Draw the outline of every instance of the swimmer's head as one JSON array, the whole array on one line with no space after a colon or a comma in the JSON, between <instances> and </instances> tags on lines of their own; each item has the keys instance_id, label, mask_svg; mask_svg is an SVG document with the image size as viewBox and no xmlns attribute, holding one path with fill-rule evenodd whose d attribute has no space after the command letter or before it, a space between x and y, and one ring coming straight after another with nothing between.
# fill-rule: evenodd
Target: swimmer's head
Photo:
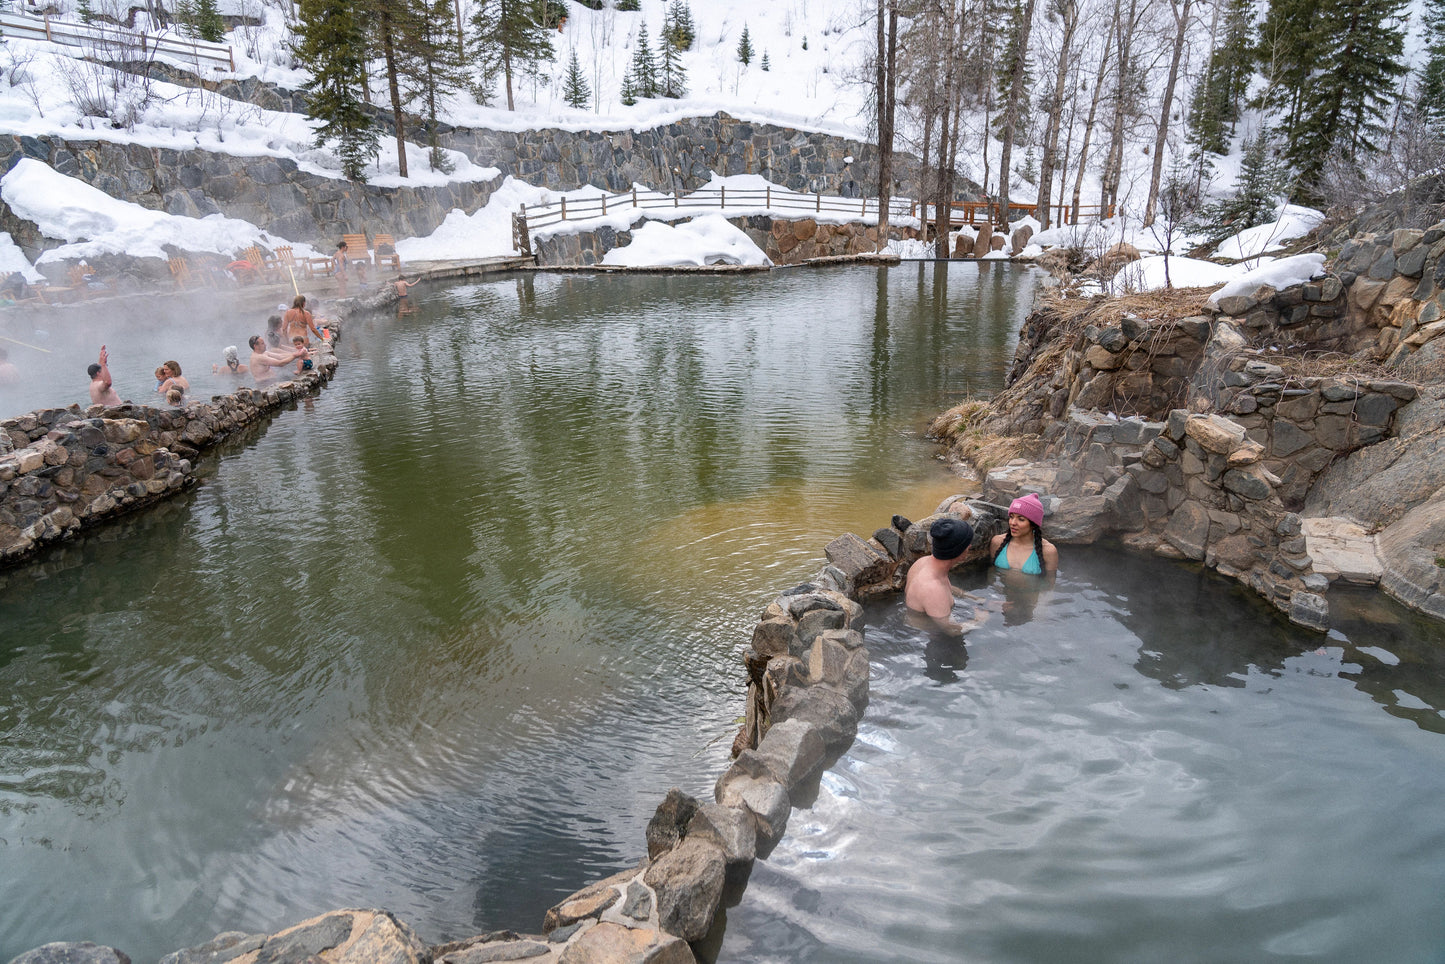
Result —
<instances>
[{"instance_id":1,"label":"swimmer's head","mask_svg":"<svg viewBox=\"0 0 1445 964\"><path fill-rule=\"evenodd\" d=\"M963 554L971 545L974 533L972 528L967 522L952 518L942 518L933 522L929 530L933 556L941 560L952 560Z\"/></svg>"},{"instance_id":2,"label":"swimmer's head","mask_svg":"<svg viewBox=\"0 0 1445 964\"><path fill-rule=\"evenodd\" d=\"M258 345L264 346L266 340L260 335L253 335L248 341L248 345L253 351L258 350Z\"/></svg>"},{"instance_id":3,"label":"swimmer's head","mask_svg":"<svg viewBox=\"0 0 1445 964\"><path fill-rule=\"evenodd\" d=\"M1015 514L1021 516L1029 521L1037 528L1041 528L1044 515L1044 509L1038 495L1033 492L1012 501L1008 510L1011 515Z\"/></svg>"},{"instance_id":4,"label":"swimmer's head","mask_svg":"<svg viewBox=\"0 0 1445 964\"><path fill-rule=\"evenodd\" d=\"M239 365L238 350L236 346L227 346L224 350L224 358L226 366L233 370L237 369Z\"/></svg>"},{"instance_id":5,"label":"swimmer's head","mask_svg":"<svg viewBox=\"0 0 1445 964\"><path fill-rule=\"evenodd\" d=\"M101 365L97 363L91 363L87 369L89 376L93 379L99 375L102 369Z\"/></svg>"}]
</instances>

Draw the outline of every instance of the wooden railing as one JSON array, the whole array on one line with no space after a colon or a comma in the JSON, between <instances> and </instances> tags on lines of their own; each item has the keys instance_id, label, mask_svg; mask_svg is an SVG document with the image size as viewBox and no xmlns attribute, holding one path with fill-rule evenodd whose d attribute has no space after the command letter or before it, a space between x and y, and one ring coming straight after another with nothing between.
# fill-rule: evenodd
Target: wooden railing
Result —
<instances>
[{"instance_id":1,"label":"wooden railing","mask_svg":"<svg viewBox=\"0 0 1445 964\"><path fill-rule=\"evenodd\" d=\"M523 206L520 213L529 232L566 221L595 219L623 209L676 210L681 214L705 213L710 210L745 209L795 212L802 216L813 214L841 215L852 218L877 217L879 204L876 198L848 198L817 194L803 194L769 186L763 190L704 189L685 195L672 195L640 190L580 199L563 199L541 205ZM905 199L893 199L889 205L890 217L911 217L911 202Z\"/></svg>"},{"instance_id":2,"label":"wooden railing","mask_svg":"<svg viewBox=\"0 0 1445 964\"><path fill-rule=\"evenodd\" d=\"M600 218L624 209L675 210L681 215L704 213L710 210L762 210L807 215L841 216L848 220L876 218L879 212L877 198L846 198L817 193L806 194L773 187L749 190L723 188L705 188L687 195L672 195L639 189L587 198L562 199L544 204L521 207L514 225L514 241L524 236L529 240L531 232L567 221L582 221ZM1004 223L996 202L957 202L951 204L950 228ZM890 219L901 218L918 219L924 214L932 224L935 205L904 198L892 198L889 203ZM1067 224L1098 217L1100 207L1059 205L1054 208L1053 224ZM1010 203L1010 221L1018 215L1037 216L1037 205ZM1103 216L1114 216L1112 207Z\"/></svg>"},{"instance_id":3,"label":"wooden railing","mask_svg":"<svg viewBox=\"0 0 1445 964\"><path fill-rule=\"evenodd\" d=\"M165 54L179 57L191 62L211 64L218 69L235 70L232 47L185 39L167 34L151 34L118 25L96 25L7 12L0 14L0 28L6 36L45 41L61 45L85 48L129 47L148 57L154 54Z\"/></svg>"}]
</instances>

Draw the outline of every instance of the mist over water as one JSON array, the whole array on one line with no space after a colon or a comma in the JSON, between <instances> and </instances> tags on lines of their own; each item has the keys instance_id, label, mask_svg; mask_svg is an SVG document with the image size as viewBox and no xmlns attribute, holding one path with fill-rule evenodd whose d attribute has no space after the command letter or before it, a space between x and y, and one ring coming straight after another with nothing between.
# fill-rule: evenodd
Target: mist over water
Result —
<instances>
[{"instance_id":1,"label":"mist over water","mask_svg":"<svg viewBox=\"0 0 1445 964\"><path fill-rule=\"evenodd\" d=\"M709 796L742 712L741 648L767 599L819 570L824 544L843 531L871 532L897 511L922 516L959 486L919 434L930 418L964 395L998 389L1037 275L1001 266L775 272L746 278L534 276L415 290L419 314L352 321L337 344L339 372L326 390L204 459L205 483L178 499L50 552L0 582L0 960L50 940L98 940L145 961L232 929L266 933L334 907L385 906L435 941L501 928L538 930L545 908L581 885L631 865L645 850L643 827L670 786ZM51 346L68 345L80 377L22 406L83 400L86 366L103 339L117 358L116 382L150 388L152 368L170 356L190 373L264 323L266 307L138 328L106 317L50 332Z\"/></svg>"}]
</instances>

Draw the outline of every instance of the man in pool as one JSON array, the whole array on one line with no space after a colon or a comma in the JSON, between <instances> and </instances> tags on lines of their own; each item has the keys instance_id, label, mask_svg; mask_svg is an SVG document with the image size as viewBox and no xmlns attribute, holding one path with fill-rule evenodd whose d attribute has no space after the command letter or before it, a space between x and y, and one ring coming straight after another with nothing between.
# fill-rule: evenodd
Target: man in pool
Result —
<instances>
[{"instance_id":1,"label":"man in pool","mask_svg":"<svg viewBox=\"0 0 1445 964\"><path fill-rule=\"evenodd\" d=\"M87 369L91 379L89 392L92 404L108 406L117 406L121 404L121 400L114 389L111 375L108 366L108 352L106 346L102 345L97 362L90 365Z\"/></svg>"},{"instance_id":2,"label":"man in pool","mask_svg":"<svg viewBox=\"0 0 1445 964\"><path fill-rule=\"evenodd\" d=\"M971 545L974 533L969 523L958 518L944 517L934 521L930 527L931 555L919 558L908 569L905 588L905 603L910 612L927 616L936 628L950 635L960 636L977 624L977 619L965 624L952 619L955 590L949 578L952 565Z\"/></svg>"},{"instance_id":3,"label":"man in pool","mask_svg":"<svg viewBox=\"0 0 1445 964\"><path fill-rule=\"evenodd\" d=\"M250 338L248 343L252 351L249 367L255 382L259 384L269 381L275 377L274 370L298 359L309 357L309 352L304 346L293 350L277 349L268 349L265 338L259 334Z\"/></svg>"}]
</instances>

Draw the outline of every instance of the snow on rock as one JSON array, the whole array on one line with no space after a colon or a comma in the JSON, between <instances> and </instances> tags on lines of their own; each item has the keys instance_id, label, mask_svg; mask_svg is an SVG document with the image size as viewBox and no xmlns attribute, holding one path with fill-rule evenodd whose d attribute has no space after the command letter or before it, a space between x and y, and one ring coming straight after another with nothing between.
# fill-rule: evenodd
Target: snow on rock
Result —
<instances>
[{"instance_id":1,"label":"snow on rock","mask_svg":"<svg viewBox=\"0 0 1445 964\"><path fill-rule=\"evenodd\" d=\"M1285 242L1305 236L1324 220L1324 214L1318 210L1287 204L1281 207L1274 221L1247 229L1221 242L1214 252L1220 257L1239 260L1255 257L1260 254L1281 248Z\"/></svg>"},{"instance_id":2,"label":"snow on rock","mask_svg":"<svg viewBox=\"0 0 1445 964\"><path fill-rule=\"evenodd\" d=\"M744 233L718 214L709 214L675 226L651 220L634 230L632 244L609 251L602 262L607 265L630 266L659 266L725 264L746 265L768 265L772 262Z\"/></svg>"},{"instance_id":3,"label":"snow on rock","mask_svg":"<svg viewBox=\"0 0 1445 964\"><path fill-rule=\"evenodd\" d=\"M1226 284L1211 296L1208 303L1214 307L1220 299L1234 295L1247 294L1265 284L1277 290L1304 283L1323 276L1325 258L1324 254L1303 254L1278 260L1253 269Z\"/></svg>"},{"instance_id":4,"label":"snow on rock","mask_svg":"<svg viewBox=\"0 0 1445 964\"><path fill-rule=\"evenodd\" d=\"M270 248L289 243L245 221L214 215L198 219L151 210L113 197L77 179L59 173L37 159L25 158L0 179L0 196L18 217L35 223L44 236L70 242L42 254L36 263L81 259L106 254L127 254L139 257L167 258L166 244L186 251L232 253L258 243ZM307 244L293 244L294 253L305 258L319 254Z\"/></svg>"},{"instance_id":5,"label":"snow on rock","mask_svg":"<svg viewBox=\"0 0 1445 964\"><path fill-rule=\"evenodd\" d=\"M8 232L0 232L0 279L8 278L12 273L19 271L30 283L38 283L44 280L44 276L32 267Z\"/></svg>"},{"instance_id":6,"label":"snow on rock","mask_svg":"<svg viewBox=\"0 0 1445 964\"><path fill-rule=\"evenodd\" d=\"M1109 286L1115 293L1149 291L1168 287L1179 288L1206 287L1223 284L1237 278L1247 270L1244 266L1225 266L1206 261L1171 255L1167 260L1167 280L1166 275L1166 260L1164 256L1152 256L1125 264L1115 275Z\"/></svg>"}]
</instances>

